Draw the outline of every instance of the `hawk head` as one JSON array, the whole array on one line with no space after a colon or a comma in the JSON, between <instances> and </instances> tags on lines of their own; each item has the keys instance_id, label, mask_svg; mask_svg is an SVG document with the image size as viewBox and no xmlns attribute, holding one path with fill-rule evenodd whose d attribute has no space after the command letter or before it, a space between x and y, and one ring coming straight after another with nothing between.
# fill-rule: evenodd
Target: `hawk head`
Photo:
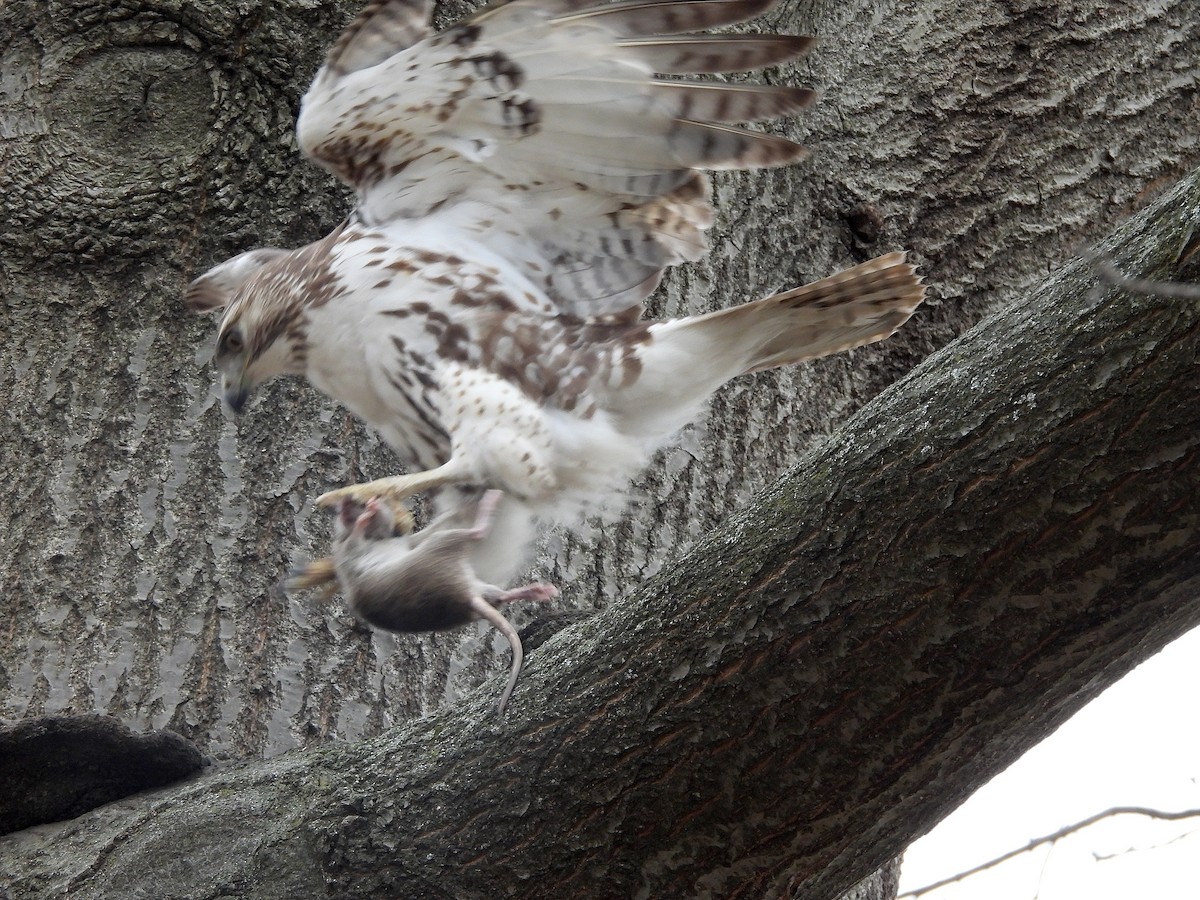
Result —
<instances>
[{"instance_id":1,"label":"hawk head","mask_svg":"<svg viewBox=\"0 0 1200 900\"><path fill-rule=\"evenodd\" d=\"M203 314L224 310L217 340L215 361L222 376L224 401L235 414L243 411L252 391L260 384L279 374L303 374L305 349L304 305L289 287L296 282L290 268L295 253L266 247L243 253L215 267L193 281L185 292L185 305L194 313Z\"/></svg>"}]
</instances>

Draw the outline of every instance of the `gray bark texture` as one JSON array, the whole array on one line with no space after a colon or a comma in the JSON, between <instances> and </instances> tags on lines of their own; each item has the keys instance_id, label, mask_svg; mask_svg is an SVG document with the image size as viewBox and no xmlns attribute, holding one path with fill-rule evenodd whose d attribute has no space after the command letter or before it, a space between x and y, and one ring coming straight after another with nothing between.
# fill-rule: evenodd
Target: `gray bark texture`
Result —
<instances>
[{"instance_id":1,"label":"gray bark texture","mask_svg":"<svg viewBox=\"0 0 1200 900\"><path fill-rule=\"evenodd\" d=\"M1200 345L1200 302L1126 293L1099 282L1089 262L1076 261L1021 301L988 318L870 403L800 465L630 596L540 646L523 679L523 698L501 723L490 717L494 697L480 691L437 714L356 744L334 744L217 772L181 787L119 801L64 825L31 829L0 841L0 872L13 896L128 897L837 897L881 867L969 793L1151 652L1200 622L1200 406L1194 394ZM1200 174L1199 170L1100 247L1125 272L1161 280L1200 277Z\"/></svg>"},{"instance_id":2,"label":"gray bark texture","mask_svg":"<svg viewBox=\"0 0 1200 900\"><path fill-rule=\"evenodd\" d=\"M3 341L0 496L9 519L0 547L6 600L0 621L0 716L104 710L143 728L170 726L218 757L246 758L337 737L354 740L440 706L508 665L504 644L483 628L399 641L358 628L342 606L289 602L276 586L291 564L326 548L329 517L312 511L311 498L331 486L394 472L395 459L344 412L301 384L276 381L244 419L223 416L210 363L214 324L181 313L181 286L209 265L251 246L298 244L326 233L344 215L349 200L331 179L298 157L292 133L295 108L324 50L358 6L311 3L9 3L0 8L4 77L0 85ZM819 34L822 42L803 69L774 76L819 87L823 102L793 125L814 149L811 159L790 169L718 179L719 224L706 262L674 273L652 310L657 315L709 310L816 277L882 251L907 246L930 282L932 300L902 334L884 345L791 371L741 380L718 397L708 426L646 472L622 521L547 542L535 573L561 585L565 607L598 608L623 595L768 484L889 382L993 308L1016 297L1092 236L1200 158L1195 120L1200 3L839 3L783 6L761 27Z\"/></svg>"},{"instance_id":3,"label":"gray bark texture","mask_svg":"<svg viewBox=\"0 0 1200 900\"><path fill-rule=\"evenodd\" d=\"M877 348L737 383L717 397L710 420L646 471L622 520L547 539L532 568L564 590L563 607L606 610L534 652L503 725L485 718L497 684L455 706L449 702L507 668L507 649L483 628L402 640L366 632L341 607L285 598L276 587L291 563L325 551L329 522L310 503L325 488L394 472L392 455L342 411L299 383L274 383L241 422L222 415L210 365L213 324L182 314L182 285L208 265L256 245L293 246L328 232L348 208L347 194L298 156L291 131L299 96L356 2L9 2L0 11L0 495L9 525L0 538L0 718L106 711L140 729L170 727L219 759L245 760L313 746L0 842L0 864L15 896L492 896L835 896L885 863L976 787L1138 661L1196 622L1196 304L1093 290L1089 269L1062 263L1199 163L1200 2L786 2L763 27L821 36L809 62L773 77L817 86L822 103L787 129L813 146L812 158L789 170L720 177L712 255L672 275L652 306L657 317L724 307L903 246L931 285L931 300L898 337ZM1174 279L1199 226L1194 175L1162 208L1130 225L1114 255L1134 273ZM994 309L1003 310L851 419L872 396ZM798 472L747 507L748 496L799 463Z\"/></svg>"}]
</instances>

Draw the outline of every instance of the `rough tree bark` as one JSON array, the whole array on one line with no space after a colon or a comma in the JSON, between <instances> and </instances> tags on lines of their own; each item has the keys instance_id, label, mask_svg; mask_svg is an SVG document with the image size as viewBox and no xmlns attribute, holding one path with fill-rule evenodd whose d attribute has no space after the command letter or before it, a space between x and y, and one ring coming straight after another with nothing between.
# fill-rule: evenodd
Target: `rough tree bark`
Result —
<instances>
[{"instance_id":1,"label":"rough tree bark","mask_svg":"<svg viewBox=\"0 0 1200 900\"><path fill-rule=\"evenodd\" d=\"M340 410L295 383L277 382L241 422L222 416L209 361L213 325L182 316L178 298L185 281L210 263L253 245L299 243L326 232L345 212L346 198L327 177L299 159L291 136L295 106L323 51L358 4L251 2L9 3L0 9L5 78L0 82L0 215L0 288L3 312L0 500L10 519L0 544L6 601L0 619L0 716L62 711L106 710L140 727L170 726L222 758L262 755L334 736L357 738L436 707L506 665L506 650L480 629L399 642L358 629L343 608L288 602L274 587L292 562L325 546L328 519L311 510L311 498L332 485L393 470L393 457ZM817 85L823 102L794 125L815 149L810 160L789 170L719 180L720 221L709 260L676 274L657 303L657 314L709 309L811 277L896 246L910 247L931 283L933 301L901 337L884 346L789 373L745 380L717 398L709 430L650 469L622 522L547 546L537 564L566 594L562 604L596 608L623 594L777 475L884 385L996 304L1016 295L1103 223L1139 203L1141 193L1200 157L1195 128L1200 2L1121 4L922 1L786 4L764 26L819 34L823 42L802 70L775 76Z\"/></svg>"},{"instance_id":2,"label":"rough tree bark","mask_svg":"<svg viewBox=\"0 0 1200 900\"><path fill-rule=\"evenodd\" d=\"M0 541L0 717L63 711L108 711L140 727L171 727L224 759L271 755L297 745L380 734L389 725L433 709L507 665L506 652L479 630L396 642L358 630L341 608L289 603L274 586L291 562L324 546L327 523L310 509L310 498L331 485L391 471L392 457L339 410L297 385L278 384L236 425L221 414L209 364L212 326L180 315L182 284L210 263L253 245L295 245L327 232L347 208L344 194L298 157L291 134L296 103L325 48L359 3L145 0L107 4L9 1L0 11L0 270L0 497L9 519ZM1196 162L1200 2L1188 0L1135 4L1066 0L1049 5L1018 0L785 3L768 25L822 36L810 62L778 77L812 82L824 95L820 106L790 128L813 145L813 158L792 170L720 179L715 251L704 264L675 273L654 305L658 315L723 306L893 248L909 247L931 282L933 300L901 337L886 345L789 373L746 380L718 397L709 428L650 469L622 522L547 543L536 566L565 588L564 604L591 609L623 596L799 458L889 382L991 309L1018 297L1077 248ZM684 625L656 618L666 642ZM850 755L860 752L851 731L836 738ZM445 3L442 16L454 19L465 8Z\"/></svg>"},{"instance_id":3,"label":"rough tree bark","mask_svg":"<svg viewBox=\"0 0 1200 900\"><path fill-rule=\"evenodd\" d=\"M1200 303L1128 294L1101 284L1087 262L1075 262L1024 301L990 317L871 403L797 468L636 593L546 643L530 662L519 701L501 724L490 719L491 692L480 692L439 714L368 741L294 753L104 808L64 826L30 830L6 840L1 864L14 896L306 897L834 897L887 861L976 787L1140 660L1200 621L1200 403L1194 394L1200 349ZM1199 171L1100 248L1127 272L1158 279L1200 276L1200 175Z\"/></svg>"}]
</instances>

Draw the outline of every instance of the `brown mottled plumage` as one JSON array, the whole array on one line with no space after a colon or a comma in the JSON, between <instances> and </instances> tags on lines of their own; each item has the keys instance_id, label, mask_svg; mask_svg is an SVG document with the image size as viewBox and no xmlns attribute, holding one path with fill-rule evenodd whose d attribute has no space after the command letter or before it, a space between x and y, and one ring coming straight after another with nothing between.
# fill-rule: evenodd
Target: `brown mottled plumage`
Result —
<instances>
[{"instance_id":1,"label":"brown mottled plumage","mask_svg":"<svg viewBox=\"0 0 1200 900\"><path fill-rule=\"evenodd\" d=\"M236 257L195 280L186 299L194 311L225 310L216 352L230 406L240 411L252 387L278 374L300 374L378 429L407 465L428 472L349 490L361 501L380 492L398 496L447 485L503 488L513 519L494 530L520 541L515 518L559 518L627 483L654 449L701 412L713 390L739 374L795 363L885 338L904 322L924 297L920 281L900 253L889 254L806 287L709 315L662 322L641 321L642 303L668 266L702 256L712 212L706 169L773 167L797 161L805 151L790 140L735 124L791 115L812 101L807 88L691 80L677 76L757 68L791 60L810 47L808 37L699 33L759 15L775 0L518 0L493 6L437 35L429 31L427 3L372 2L335 45L304 99L297 132L304 152L356 188L358 204L346 223L328 237L295 251L258 250ZM520 555L499 550L510 566Z\"/></svg>"}]
</instances>

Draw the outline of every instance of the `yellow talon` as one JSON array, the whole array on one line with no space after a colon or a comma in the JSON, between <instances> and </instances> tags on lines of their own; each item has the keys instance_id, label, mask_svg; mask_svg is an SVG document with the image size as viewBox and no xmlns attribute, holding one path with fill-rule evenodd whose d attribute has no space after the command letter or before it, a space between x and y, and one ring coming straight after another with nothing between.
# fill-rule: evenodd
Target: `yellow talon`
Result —
<instances>
[{"instance_id":1,"label":"yellow talon","mask_svg":"<svg viewBox=\"0 0 1200 900\"><path fill-rule=\"evenodd\" d=\"M289 592L322 588L322 599L328 600L337 589L338 584L332 557L325 557L308 563L302 567L292 571L284 585L285 590Z\"/></svg>"}]
</instances>

